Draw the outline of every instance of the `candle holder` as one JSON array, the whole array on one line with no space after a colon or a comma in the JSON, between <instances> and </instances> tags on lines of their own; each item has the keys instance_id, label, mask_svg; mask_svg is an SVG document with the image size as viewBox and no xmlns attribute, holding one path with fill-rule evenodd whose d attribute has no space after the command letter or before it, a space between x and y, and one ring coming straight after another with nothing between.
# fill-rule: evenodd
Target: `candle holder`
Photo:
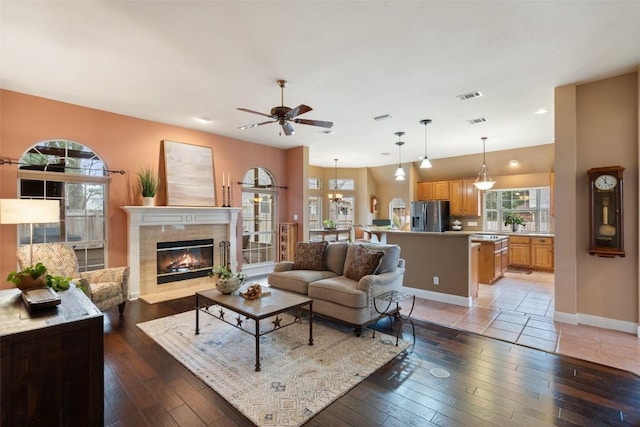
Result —
<instances>
[{"instance_id":1,"label":"candle holder","mask_svg":"<svg viewBox=\"0 0 640 427\"><path fill-rule=\"evenodd\" d=\"M226 199L226 188L223 184L222 189L222 207L227 207L226 203L225 205Z\"/></svg>"},{"instance_id":2,"label":"candle holder","mask_svg":"<svg viewBox=\"0 0 640 427\"><path fill-rule=\"evenodd\" d=\"M229 186L227 186L227 202L226 207L231 207L231 187Z\"/></svg>"}]
</instances>

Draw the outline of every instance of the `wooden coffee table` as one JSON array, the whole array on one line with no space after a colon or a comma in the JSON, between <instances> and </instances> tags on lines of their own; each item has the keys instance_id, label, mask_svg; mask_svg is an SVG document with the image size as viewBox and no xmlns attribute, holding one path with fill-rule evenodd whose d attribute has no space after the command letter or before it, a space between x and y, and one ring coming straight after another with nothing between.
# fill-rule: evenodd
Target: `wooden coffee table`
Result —
<instances>
[{"instance_id":1,"label":"wooden coffee table","mask_svg":"<svg viewBox=\"0 0 640 427\"><path fill-rule=\"evenodd\" d=\"M299 295L269 288L270 295L253 300L248 300L237 294L223 294L214 289L196 292L196 318L195 335L199 334L199 312L205 313L254 336L255 340L256 358L255 370L260 372L260 337L300 321L301 317L302 307L308 306L309 328L309 345L313 345L313 300ZM276 316L272 323L274 328L260 332L260 320ZM282 325L283 319L277 315L290 310L295 310L293 321ZM255 331L244 328L244 323L247 318L255 321ZM224 308L238 314L238 316L229 315ZM210 310L213 305L220 307Z\"/></svg>"}]
</instances>

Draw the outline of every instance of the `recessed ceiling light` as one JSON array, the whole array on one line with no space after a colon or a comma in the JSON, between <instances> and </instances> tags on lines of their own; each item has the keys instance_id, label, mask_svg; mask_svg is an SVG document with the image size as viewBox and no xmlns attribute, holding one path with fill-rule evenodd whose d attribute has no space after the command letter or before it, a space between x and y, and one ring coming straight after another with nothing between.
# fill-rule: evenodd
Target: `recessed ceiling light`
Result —
<instances>
[{"instance_id":1,"label":"recessed ceiling light","mask_svg":"<svg viewBox=\"0 0 640 427\"><path fill-rule=\"evenodd\" d=\"M383 115L374 117L374 120L379 121L389 119L393 117L389 114L385 114Z\"/></svg>"},{"instance_id":2,"label":"recessed ceiling light","mask_svg":"<svg viewBox=\"0 0 640 427\"><path fill-rule=\"evenodd\" d=\"M471 124L475 124L482 123L488 121L488 119L484 117L480 117L482 118L478 118L469 120L467 121Z\"/></svg>"},{"instance_id":3,"label":"recessed ceiling light","mask_svg":"<svg viewBox=\"0 0 640 427\"><path fill-rule=\"evenodd\" d=\"M381 152L383 153L379 153L384 156L388 156L392 154L393 153L387 152Z\"/></svg>"},{"instance_id":4,"label":"recessed ceiling light","mask_svg":"<svg viewBox=\"0 0 640 427\"><path fill-rule=\"evenodd\" d=\"M322 130L321 133L330 134L334 133L335 131L331 129L324 129L326 130Z\"/></svg>"},{"instance_id":5,"label":"recessed ceiling light","mask_svg":"<svg viewBox=\"0 0 640 427\"><path fill-rule=\"evenodd\" d=\"M212 122L212 119L206 116L199 116L195 119L203 123L208 123Z\"/></svg>"},{"instance_id":6,"label":"recessed ceiling light","mask_svg":"<svg viewBox=\"0 0 640 427\"><path fill-rule=\"evenodd\" d=\"M535 110L535 114L540 114L538 115L546 114L550 111L549 110L544 108L541 108L536 111Z\"/></svg>"},{"instance_id":7,"label":"recessed ceiling light","mask_svg":"<svg viewBox=\"0 0 640 427\"><path fill-rule=\"evenodd\" d=\"M509 162L509 166L514 167L515 167L519 166L520 162L517 160L510 160Z\"/></svg>"}]
</instances>

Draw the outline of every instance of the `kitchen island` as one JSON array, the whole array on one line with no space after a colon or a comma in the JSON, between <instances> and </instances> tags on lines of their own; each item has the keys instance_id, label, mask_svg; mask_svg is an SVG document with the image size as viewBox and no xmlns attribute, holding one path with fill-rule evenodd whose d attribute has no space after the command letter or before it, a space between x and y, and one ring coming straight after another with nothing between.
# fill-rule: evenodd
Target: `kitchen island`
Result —
<instances>
[{"instance_id":1,"label":"kitchen island","mask_svg":"<svg viewBox=\"0 0 640 427\"><path fill-rule=\"evenodd\" d=\"M405 259L406 265L404 277L404 286L411 289L418 297L468 307L472 306L472 299L475 295L475 290L471 250L471 236L467 233L459 233L418 232L389 230L381 234L381 239L390 244L398 244L401 249L401 257Z\"/></svg>"}]
</instances>

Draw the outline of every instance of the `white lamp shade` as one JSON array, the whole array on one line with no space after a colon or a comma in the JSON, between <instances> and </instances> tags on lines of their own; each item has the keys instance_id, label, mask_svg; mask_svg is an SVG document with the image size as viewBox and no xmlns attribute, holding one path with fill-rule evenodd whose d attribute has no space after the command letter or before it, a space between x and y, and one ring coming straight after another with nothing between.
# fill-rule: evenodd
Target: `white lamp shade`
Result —
<instances>
[{"instance_id":1,"label":"white lamp shade","mask_svg":"<svg viewBox=\"0 0 640 427\"><path fill-rule=\"evenodd\" d=\"M431 163L427 157L424 157L420 165L420 167L421 169L432 168L432 164Z\"/></svg>"},{"instance_id":2,"label":"white lamp shade","mask_svg":"<svg viewBox=\"0 0 640 427\"><path fill-rule=\"evenodd\" d=\"M28 224L51 223L59 222L60 218L60 205L59 201L53 200L19 199L0 199L0 223L5 224Z\"/></svg>"},{"instance_id":3,"label":"white lamp shade","mask_svg":"<svg viewBox=\"0 0 640 427\"><path fill-rule=\"evenodd\" d=\"M403 168L400 166L399 166L396 171L395 174L396 177L400 176L404 177L405 176L405 172Z\"/></svg>"}]
</instances>

